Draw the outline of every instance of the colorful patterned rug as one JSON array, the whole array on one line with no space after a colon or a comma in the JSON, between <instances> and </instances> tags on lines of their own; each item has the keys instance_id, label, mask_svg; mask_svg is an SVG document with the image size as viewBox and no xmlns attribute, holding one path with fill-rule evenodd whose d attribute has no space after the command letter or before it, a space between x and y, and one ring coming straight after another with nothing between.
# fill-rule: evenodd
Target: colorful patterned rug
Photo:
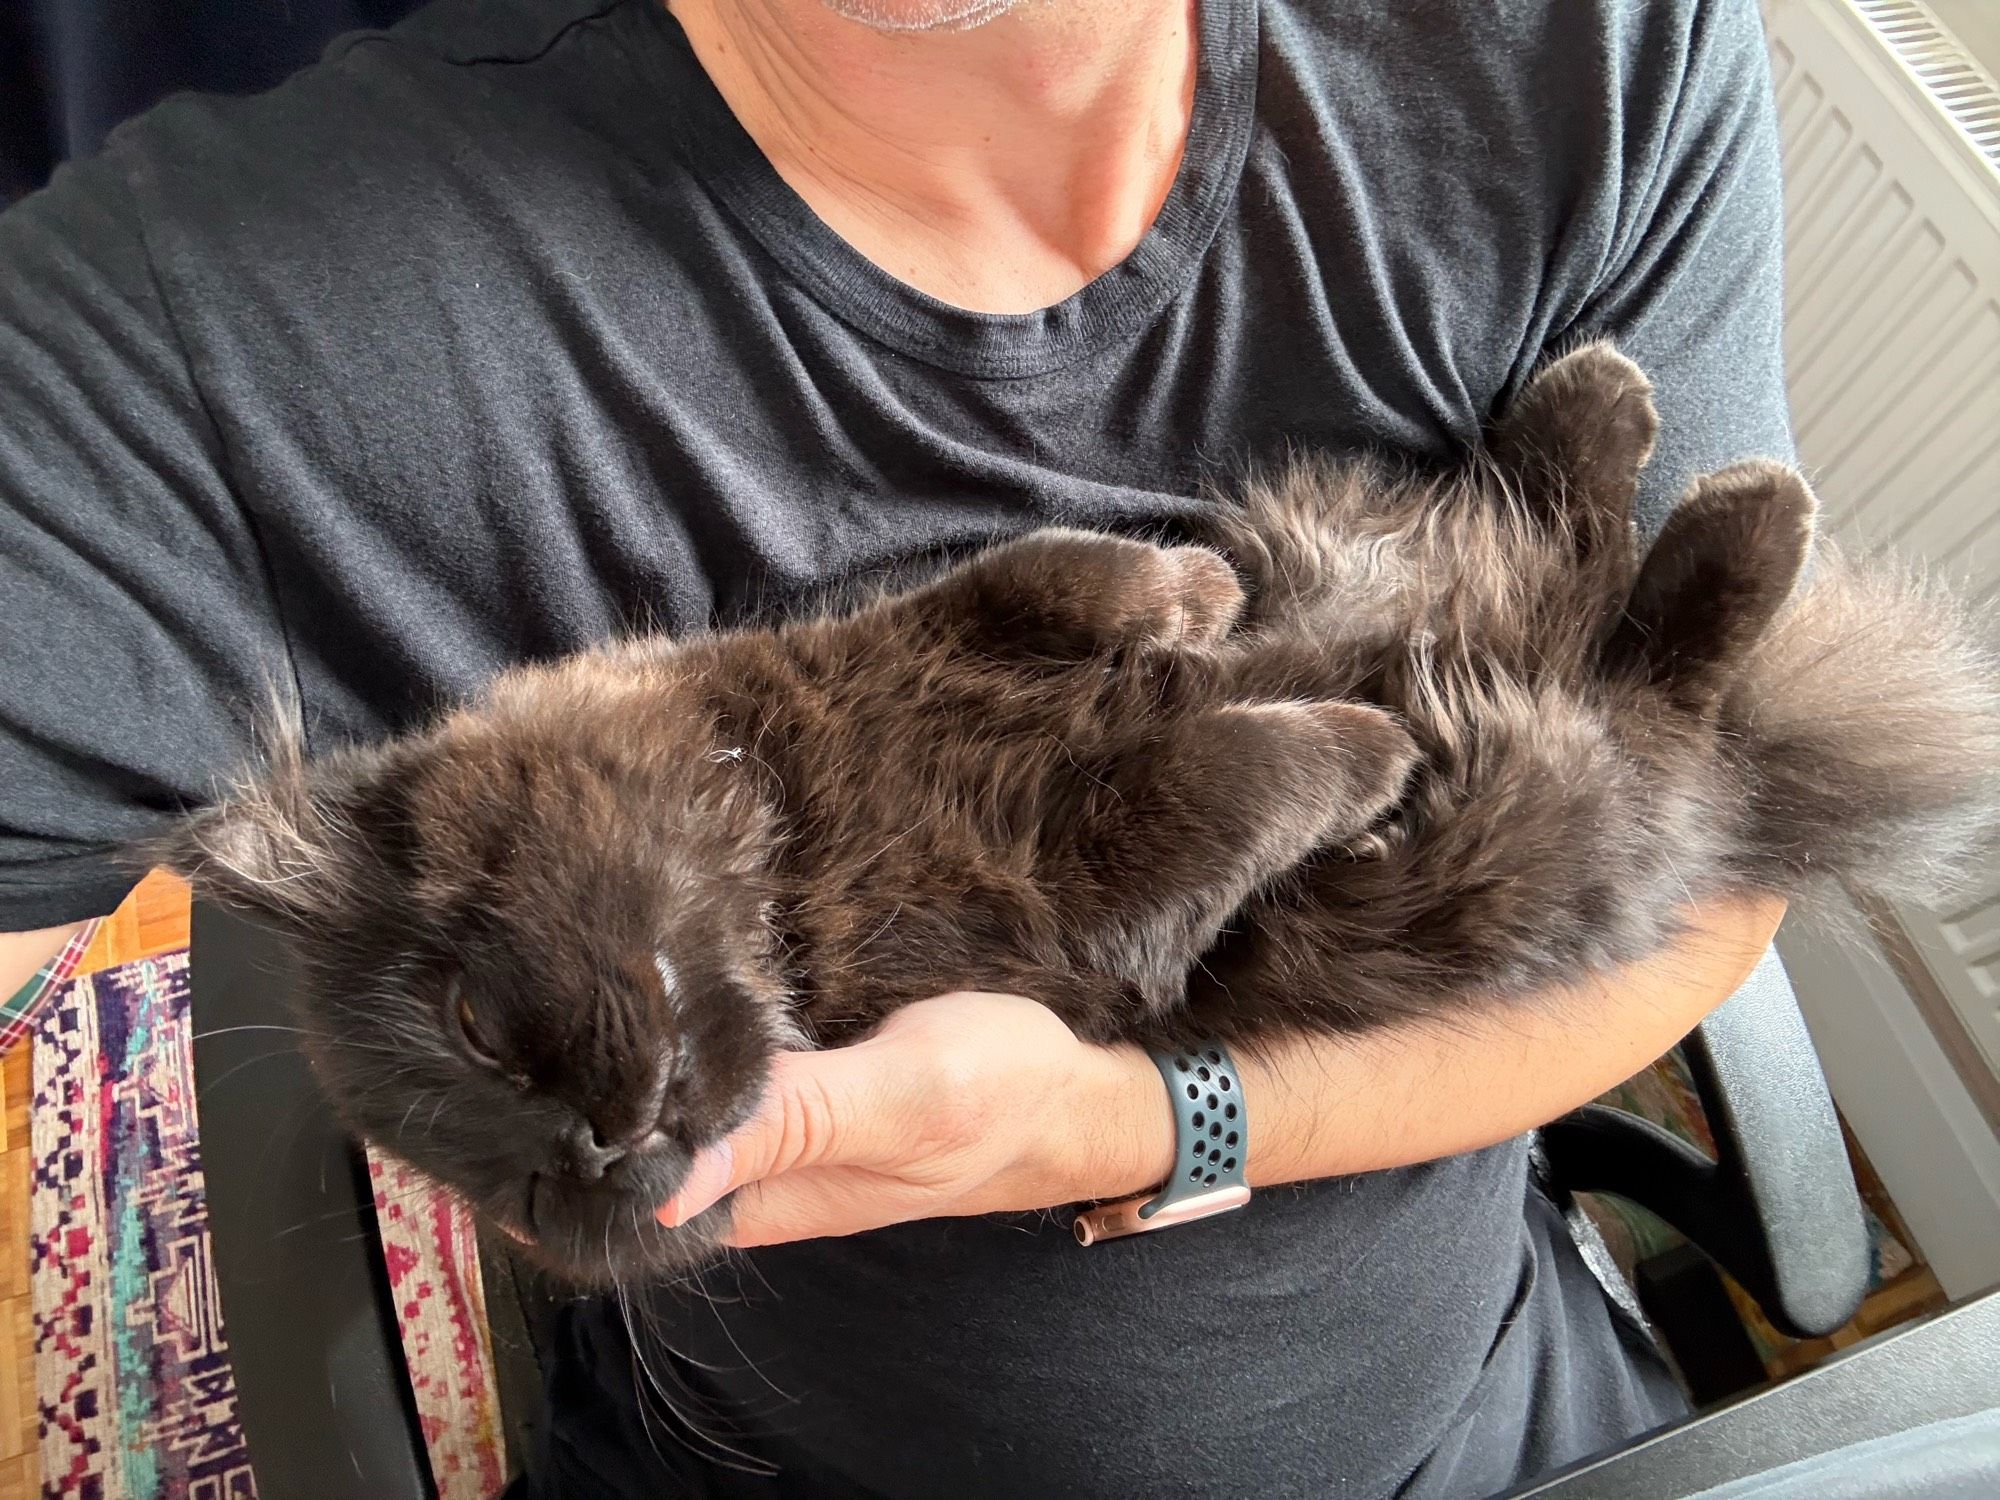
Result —
<instances>
[{"instance_id":1,"label":"colorful patterned rug","mask_svg":"<svg viewBox=\"0 0 2000 1500\"><path fill-rule=\"evenodd\" d=\"M506 1480L504 1442L493 1354L472 1215L459 1200L401 1161L370 1151L369 1164L381 1237L408 1369L432 1472L441 1500L485 1500L499 1493Z\"/></svg>"},{"instance_id":2,"label":"colorful patterned rug","mask_svg":"<svg viewBox=\"0 0 2000 1500\"><path fill-rule=\"evenodd\" d=\"M32 1269L42 1494L55 1500L254 1500L255 1485L240 1422L209 1241L195 1109L187 954L184 947L72 979L63 967L33 1013ZM506 1480L499 1405L470 1215L455 1200L394 1161L371 1161L381 1235L419 1417L441 1500L488 1500Z\"/></svg>"},{"instance_id":3,"label":"colorful patterned rug","mask_svg":"<svg viewBox=\"0 0 2000 1500\"><path fill-rule=\"evenodd\" d=\"M256 1493L240 1427L210 1253L193 1107L194 1091L187 1011L187 957L183 952L85 976L58 992L34 1038L32 1261L43 1494L97 1500L162 1496L249 1500Z\"/></svg>"},{"instance_id":4,"label":"colorful patterned rug","mask_svg":"<svg viewBox=\"0 0 2000 1500\"><path fill-rule=\"evenodd\" d=\"M46 963L11 997L0 1003L0 1054L8 1051L32 1030L44 999L76 972L102 924L93 921L82 924L61 950Z\"/></svg>"}]
</instances>

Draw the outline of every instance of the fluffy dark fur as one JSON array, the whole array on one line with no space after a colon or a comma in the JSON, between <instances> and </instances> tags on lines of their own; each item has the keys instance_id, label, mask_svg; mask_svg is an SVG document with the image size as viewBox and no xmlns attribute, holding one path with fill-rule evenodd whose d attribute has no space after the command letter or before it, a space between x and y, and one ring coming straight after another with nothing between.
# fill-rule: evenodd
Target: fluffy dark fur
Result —
<instances>
[{"instance_id":1,"label":"fluffy dark fur","mask_svg":"<svg viewBox=\"0 0 2000 1500\"><path fill-rule=\"evenodd\" d=\"M2000 716L1991 671L1947 601L1826 557L1802 590L1814 502L1794 472L1748 464L1699 481L1642 565L1630 507L1656 424L1645 379L1613 351L1592 345L1541 373L1465 472L1430 479L1363 464L1306 468L1213 512L1212 551L1050 531L992 550L931 583L838 617L684 641L645 640L502 676L483 701L421 734L308 765L288 738L257 780L150 851L217 898L290 928L312 980L303 1022L326 1090L353 1128L453 1184L565 1274L588 1281L670 1271L708 1253L726 1204L671 1232L650 1219L698 1149L746 1117L777 1048L847 1042L902 1003L956 987L1010 988L1044 1000L1085 1037L1175 1043L1207 1031L1250 1043L1286 1028L1353 1029L1517 995L1659 948L1686 900L1737 886L1797 891L1821 876L1920 897L1974 861L2000 819Z\"/></svg>"},{"instance_id":2,"label":"fluffy dark fur","mask_svg":"<svg viewBox=\"0 0 2000 1500\"><path fill-rule=\"evenodd\" d=\"M1695 481L1643 558L1633 528L1632 501L1657 428L1648 382L1636 367L1605 345L1588 345L1545 368L1495 430L1487 455L1445 481L1354 465L1301 469L1218 512L1212 532L1253 588L1238 638L1258 651L1246 674L1264 692L1282 692L1287 647L1316 691L1389 706L1415 737L1422 757L1377 859L1316 857L1252 901L1196 974L1177 1024L1251 1042L1284 1026L1361 1029L1404 1014L1446 1015L1469 999L1523 997L1656 950L1674 938L1683 905L1730 891L1773 890L1797 902L1830 885L1901 900L1939 902L1982 865L2000 830L2000 674L1963 609L1946 592L1812 544L1816 505L1802 477L1778 463L1745 462ZM1330 641L1346 671L1328 672Z\"/></svg>"},{"instance_id":3,"label":"fluffy dark fur","mask_svg":"<svg viewBox=\"0 0 2000 1500\"><path fill-rule=\"evenodd\" d=\"M1362 835L1390 809L1415 758L1409 737L1384 710L1291 692L1272 702L1237 687L1239 649L1219 647L1244 602L1233 572L1213 551L1043 531L849 615L677 642L651 638L503 675L480 703L419 734L307 765L289 734L255 783L181 827L152 857L189 873L204 896L275 919L291 931L310 983L302 1023L325 1090L352 1128L454 1185L558 1269L585 1280L669 1270L709 1247L719 1210L672 1234L651 1220L698 1150L745 1118L777 1048L847 1041L900 1005L956 987L999 988L1041 997L1083 1034L1108 1040L1180 1006L1186 969L1248 896L1316 850Z\"/></svg>"}]
</instances>

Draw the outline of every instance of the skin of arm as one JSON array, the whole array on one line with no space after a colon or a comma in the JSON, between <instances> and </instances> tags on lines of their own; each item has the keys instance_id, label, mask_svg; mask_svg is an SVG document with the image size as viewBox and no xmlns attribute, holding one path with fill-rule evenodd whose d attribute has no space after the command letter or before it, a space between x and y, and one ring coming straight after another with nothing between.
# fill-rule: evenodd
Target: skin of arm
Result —
<instances>
[{"instance_id":1,"label":"skin of arm","mask_svg":"<svg viewBox=\"0 0 2000 1500\"><path fill-rule=\"evenodd\" d=\"M866 1230L914 1218L1031 1210L1149 1191L1163 1181L1174 1154L1172 1117L1158 1073L1141 1049L1083 1044L1046 1008L1017 995L949 994L902 1011L870 1039L848 1048L783 1057L760 1114L721 1147L701 1154L682 1192L660 1210L661 1221L675 1225L735 1189L733 1244L750 1246ZM1262 1186L1397 1167L1507 1141L1588 1101L1663 1054L1742 984L1766 950L1785 909L1776 897L1745 897L1689 911L1683 939L1647 960L1552 993L1468 1013L1456 1022L1413 1023L1363 1037L1293 1037L1238 1058L1250 1122L1249 1178Z\"/></svg>"},{"instance_id":2,"label":"skin of arm","mask_svg":"<svg viewBox=\"0 0 2000 1500\"><path fill-rule=\"evenodd\" d=\"M59 952L82 924L67 925L24 932L0 933L0 998L12 996L51 958Z\"/></svg>"}]
</instances>

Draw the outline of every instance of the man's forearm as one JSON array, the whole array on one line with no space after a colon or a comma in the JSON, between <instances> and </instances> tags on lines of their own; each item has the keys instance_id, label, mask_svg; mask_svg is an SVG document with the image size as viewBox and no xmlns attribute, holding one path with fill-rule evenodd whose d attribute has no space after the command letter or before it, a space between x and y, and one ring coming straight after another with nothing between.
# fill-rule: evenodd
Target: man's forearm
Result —
<instances>
[{"instance_id":1,"label":"man's forearm","mask_svg":"<svg viewBox=\"0 0 2000 1500\"><path fill-rule=\"evenodd\" d=\"M1254 1184L1267 1185L1385 1169L1469 1151L1512 1138L1586 1103L1666 1052L1742 984L1764 954L1785 910L1782 900L1763 896L1715 904L1691 913L1689 933L1675 946L1637 965L1533 1000L1517 1002L1455 1021L1412 1023L1363 1037L1294 1039L1239 1059L1252 1121L1249 1173ZM1174 1155L1170 1114L1162 1107L1156 1073L1137 1048L1125 1048L1105 1118L1120 1125L1092 1131L1102 1176L1087 1195L1110 1197L1146 1190L1163 1179Z\"/></svg>"},{"instance_id":2,"label":"man's forearm","mask_svg":"<svg viewBox=\"0 0 2000 1500\"><path fill-rule=\"evenodd\" d=\"M903 1008L870 1037L845 1048L780 1056L758 1115L726 1142L699 1152L684 1189L659 1209L662 1223L681 1227L733 1191L727 1242L744 1247L858 1232L912 1219L1039 1209L1150 1192L1164 1181L1174 1159L1173 1122L1158 1072L1140 1047L1084 1044L1050 1010L1022 996L959 992ZM1250 1178L1262 1185L1359 1173L1435 1159L1506 1140L1586 1102L1659 1056L1740 986L1767 948L1784 908L1776 899L1718 904L1691 914L1689 934L1670 950L1612 976L1447 1024L1414 1024L1365 1038L1307 1038L1240 1056L1251 1132Z\"/></svg>"}]
</instances>

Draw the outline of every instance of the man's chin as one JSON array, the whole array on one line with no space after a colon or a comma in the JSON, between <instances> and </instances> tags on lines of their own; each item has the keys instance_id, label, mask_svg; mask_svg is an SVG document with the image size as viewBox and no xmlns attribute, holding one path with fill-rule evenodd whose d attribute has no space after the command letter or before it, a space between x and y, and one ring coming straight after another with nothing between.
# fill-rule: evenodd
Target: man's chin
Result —
<instances>
[{"instance_id":1,"label":"man's chin","mask_svg":"<svg viewBox=\"0 0 2000 1500\"><path fill-rule=\"evenodd\" d=\"M964 31L980 27L1019 7L1024 0L821 0L825 7L839 16L876 31L902 33Z\"/></svg>"}]
</instances>

